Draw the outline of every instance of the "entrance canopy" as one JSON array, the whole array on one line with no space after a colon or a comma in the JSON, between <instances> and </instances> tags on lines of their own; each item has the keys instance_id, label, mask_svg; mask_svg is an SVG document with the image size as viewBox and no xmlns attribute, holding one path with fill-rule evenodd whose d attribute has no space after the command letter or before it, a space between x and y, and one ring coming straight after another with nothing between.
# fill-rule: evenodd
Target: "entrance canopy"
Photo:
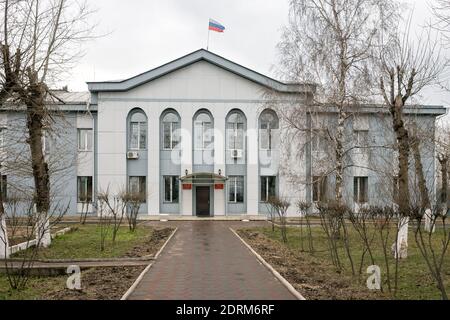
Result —
<instances>
[{"instance_id":1,"label":"entrance canopy","mask_svg":"<svg viewBox=\"0 0 450 320\"><path fill-rule=\"evenodd\" d=\"M216 174L212 173L194 173L180 178L180 180L183 184L200 185L209 185L224 184L228 179L228 178L221 175Z\"/></svg>"}]
</instances>

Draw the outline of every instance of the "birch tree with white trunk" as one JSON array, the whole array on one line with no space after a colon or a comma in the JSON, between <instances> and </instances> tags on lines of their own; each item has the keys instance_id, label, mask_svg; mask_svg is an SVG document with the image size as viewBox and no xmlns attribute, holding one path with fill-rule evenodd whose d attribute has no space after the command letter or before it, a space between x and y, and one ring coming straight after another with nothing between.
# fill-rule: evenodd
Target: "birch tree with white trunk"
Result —
<instances>
[{"instance_id":1,"label":"birch tree with white trunk","mask_svg":"<svg viewBox=\"0 0 450 320\"><path fill-rule=\"evenodd\" d=\"M333 146L333 159L329 159L333 166L331 172L335 177L335 199L342 204L344 197L344 185L346 146L353 138L346 134L346 126L351 116L360 104L370 101L370 90L373 80L371 76L370 63L374 46L389 28L397 15L397 3L386 0L290 0L290 17L288 26L284 28L281 41L278 46L281 59L281 74L290 81L313 83L319 85L313 104L322 106L335 113L337 118L336 127L328 134Z\"/></svg>"}]
</instances>

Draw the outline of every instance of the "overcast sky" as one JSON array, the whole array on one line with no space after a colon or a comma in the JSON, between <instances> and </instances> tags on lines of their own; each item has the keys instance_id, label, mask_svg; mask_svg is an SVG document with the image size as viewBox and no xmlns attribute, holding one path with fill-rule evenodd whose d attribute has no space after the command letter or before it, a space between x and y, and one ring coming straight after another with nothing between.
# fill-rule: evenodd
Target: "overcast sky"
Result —
<instances>
[{"instance_id":1,"label":"overcast sky","mask_svg":"<svg viewBox=\"0 0 450 320\"><path fill-rule=\"evenodd\" d=\"M109 34L85 44L86 54L72 73L72 78L67 83L72 91L87 91L86 81L122 79L141 73L201 48L206 48L208 32L208 19L212 18L222 23L227 28L224 34L211 32L210 47L211 51L269 76L274 76L274 67L278 61L276 46L279 40L281 27L287 23L288 15L288 0L127 0L89 0L91 6L97 9L96 18L98 22L97 33ZM406 0L415 6L413 25L423 25L430 16L426 0ZM450 96L435 92L432 98L426 99L425 103L450 105Z\"/></svg>"}]
</instances>

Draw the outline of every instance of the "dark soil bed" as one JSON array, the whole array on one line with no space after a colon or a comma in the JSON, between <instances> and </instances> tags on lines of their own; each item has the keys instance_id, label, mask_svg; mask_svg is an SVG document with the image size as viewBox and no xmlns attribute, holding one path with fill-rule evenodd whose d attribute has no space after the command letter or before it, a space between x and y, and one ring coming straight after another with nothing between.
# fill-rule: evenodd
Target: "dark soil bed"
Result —
<instances>
[{"instance_id":1,"label":"dark soil bed","mask_svg":"<svg viewBox=\"0 0 450 320\"><path fill-rule=\"evenodd\" d=\"M262 233L252 230L238 230L239 235L257 252L297 289L307 300L364 300L387 299L383 294L369 291L365 286L344 275L332 270L334 269L324 261L311 256L307 254L296 253L280 243L269 238Z\"/></svg>"},{"instance_id":2,"label":"dark soil bed","mask_svg":"<svg viewBox=\"0 0 450 320\"><path fill-rule=\"evenodd\" d=\"M121 298L128 290L145 268L146 267L117 267L113 268L92 269L82 272L81 282L82 286L82 291L73 291L66 289L64 281L59 288L43 293L41 300L120 300Z\"/></svg>"},{"instance_id":3,"label":"dark soil bed","mask_svg":"<svg viewBox=\"0 0 450 320\"><path fill-rule=\"evenodd\" d=\"M152 255L156 255L157 253L174 230L175 229L169 228L165 228L161 229L155 229L152 233L150 237L146 241L135 246L125 254L125 258L131 258L148 256Z\"/></svg>"}]
</instances>

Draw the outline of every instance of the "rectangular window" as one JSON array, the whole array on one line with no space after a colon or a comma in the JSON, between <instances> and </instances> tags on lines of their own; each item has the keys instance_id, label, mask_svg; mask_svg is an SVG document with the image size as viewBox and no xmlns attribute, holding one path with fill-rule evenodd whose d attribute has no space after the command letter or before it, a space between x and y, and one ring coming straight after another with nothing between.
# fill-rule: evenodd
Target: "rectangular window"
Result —
<instances>
[{"instance_id":1,"label":"rectangular window","mask_svg":"<svg viewBox=\"0 0 450 320\"><path fill-rule=\"evenodd\" d=\"M265 177L261 177L261 183L260 181L261 188L260 193L261 191L261 202L267 202L269 201L271 197L275 197L276 195L276 177L274 176L267 176Z\"/></svg>"},{"instance_id":2,"label":"rectangular window","mask_svg":"<svg viewBox=\"0 0 450 320\"><path fill-rule=\"evenodd\" d=\"M42 149L43 153L47 155L50 154L51 150L51 137L48 131L47 130L43 130L42 137Z\"/></svg>"},{"instance_id":3,"label":"rectangular window","mask_svg":"<svg viewBox=\"0 0 450 320\"><path fill-rule=\"evenodd\" d=\"M242 176L230 176L229 181L229 202L232 203L243 203L244 201L244 177Z\"/></svg>"},{"instance_id":4,"label":"rectangular window","mask_svg":"<svg viewBox=\"0 0 450 320\"><path fill-rule=\"evenodd\" d=\"M393 194L392 192L393 201L394 203L398 203L399 199L399 178L398 176L394 176L393 179Z\"/></svg>"},{"instance_id":5,"label":"rectangular window","mask_svg":"<svg viewBox=\"0 0 450 320\"><path fill-rule=\"evenodd\" d=\"M354 180L354 201L359 204L363 204L368 203L368 177L355 177Z\"/></svg>"},{"instance_id":6,"label":"rectangular window","mask_svg":"<svg viewBox=\"0 0 450 320\"><path fill-rule=\"evenodd\" d=\"M3 201L5 201L7 198L7 176L5 175L1 175L0 184L0 193L1 191Z\"/></svg>"},{"instance_id":7,"label":"rectangular window","mask_svg":"<svg viewBox=\"0 0 450 320\"><path fill-rule=\"evenodd\" d=\"M313 179L312 189L313 195L313 202L321 202L326 200L326 195L327 177L314 176Z\"/></svg>"},{"instance_id":8,"label":"rectangular window","mask_svg":"<svg viewBox=\"0 0 450 320\"><path fill-rule=\"evenodd\" d=\"M317 132L312 134L311 141L311 147L313 152L324 152L328 149L327 148L328 141L325 135L325 132L321 131L322 132Z\"/></svg>"},{"instance_id":9,"label":"rectangular window","mask_svg":"<svg viewBox=\"0 0 450 320\"><path fill-rule=\"evenodd\" d=\"M270 127L270 123L261 123L260 130L260 146L261 150L272 150L272 130Z\"/></svg>"},{"instance_id":10,"label":"rectangular window","mask_svg":"<svg viewBox=\"0 0 450 320\"><path fill-rule=\"evenodd\" d=\"M5 135L6 129L4 128L0 128L0 148L4 148L5 146Z\"/></svg>"},{"instance_id":11,"label":"rectangular window","mask_svg":"<svg viewBox=\"0 0 450 320\"><path fill-rule=\"evenodd\" d=\"M92 129L78 129L78 150L81 151L87 152L92 151L93 141Z\"/></svg>"},{"instance_id":12,"label":"rectangular window","mask_svg":"<svg viewBox=\"0 0 450 320\"><path fill-rule=\"evenodd\" d=\"M130 125L130 149L135 150L145 150L147 145L147 123L145 122L131 122Z\"/></svg>"},{"instance_id":13,"label":"rectangular window","mask_svg":"<svg viewBox=\"0 0 450 320\"><path fill-rule=\"evenodd\" d=\"M354 133L355 145L358 147L364 147L368 146L369 138L369 131L367 130L355 130Z\"/></svg>"},{"instance_id":14,"label":"rectangular window","mask_svg":"<svg viewBox=\"0 0 450 320\"><path fill-rule=\"evenodd\" d=\"M228 141L228 150L243 150L244 148L244 124L242 123L228 123L227 125Z\"/></svg>"},{"instance_id":15,"label":"rectangular window","mask_svg":"<svg viewBox=\"0 0 450 320\"><path fill-rule=\"evenodd\" d=\"M78 177L78 202L81 203L91 203L93 198L93 181L92 177Z\"/></svg>"},{"instance_id":16,"label":"rectangular window","mask_svg":"<svg viewBox=\"0 0 450 320\"><path fill-rule=\"evenodd\" d=\"M198 150L209 150L213 149L214 145L213 144L213 127L211 122L204 122L198 121L200 122L195 122L195 148Z\"/></svg>"},{"instance_id":17,"label":"rectangular window","mask_svg":"<svg viewBox=\"0 0 450 320\"><path fill-rule=\"evenodd\" d=\"M165 151L166 150L171 150L176 149L179 145L180 141L180 137L179 133L180 125L178 122L165 122L167 123L163 123L163 135L164 139L163 143Z\"/></svg>"},{"instance_id":18,"label":"rectangular window","mask_svg":"<svg viewBox=\"0 0 450 320\"><path fill-rule=\"evenodd\" d=\"M140 194L140 196L144 199L146 199L146 177L129 177L129 192L130 192L134 194ZM144 203L146 202L145 200Z\"/></svg>"},{"instance_id":19,"label":"rectangular window","mask_svg":"<svg viewBox=\"0 0 450 320\"><path fill-rule=\"evenodd\" d=\"M177 176L165 176L164 179L164 202L169 203L179 203L179 177Z\"/></svg>"}]
</instances>

